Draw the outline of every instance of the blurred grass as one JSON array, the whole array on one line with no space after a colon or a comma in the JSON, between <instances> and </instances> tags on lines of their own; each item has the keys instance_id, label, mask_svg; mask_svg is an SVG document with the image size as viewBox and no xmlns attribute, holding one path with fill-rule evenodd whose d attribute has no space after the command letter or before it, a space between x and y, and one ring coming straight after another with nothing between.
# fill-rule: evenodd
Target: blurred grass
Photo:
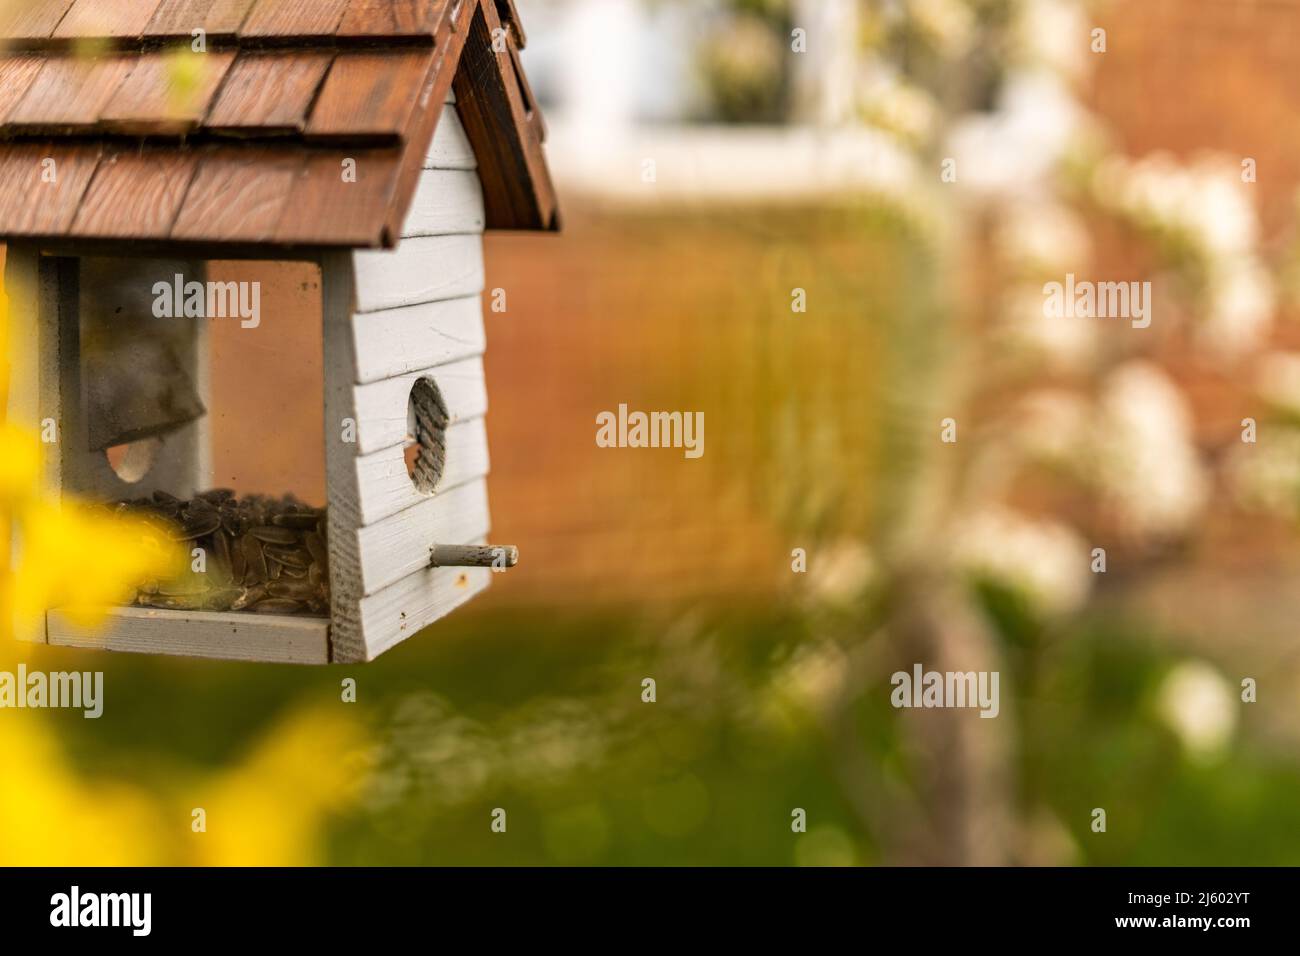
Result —
<instances>
[{"instance_id":1,"label":"blurred grass","mask_svg":"<svg viewBox=\"0 0 1300 956\"><path fill-rule=\"evenodd\" d=\"M835 753L804 701L789 694L782 675L796 648L817 635L807 616L791 606L700 611L661 621L619 611L541 615L508 610L462 614L365 668L304 669L111 657L108 663L109 706L99 723L56 716L79 771L155 792L173 786L177 775L221 770L264 728L300 708L340 708L365 726L365 760L350 744L319 742L326 759L373 768L360 803L328 826L323 859L338 864L701 864L881 863L834 770ZM1011 700L1025 728L1022 801L1051 808L1088 864L1288 864L1300 859L1300 776L1292 759L1251 742L1250 727L1223 761L1202 765L1186 759L1149 707L1153 688L1177 656L1130 621L1098 618L1062 636L1028 695ZM861 698L853 719L875 760L900 768L896 719L883 684ZM338 704L342 677L358 678L358 704ZM808 811L809 834L792 834L789 815L796 806ZM1107 834L1087 829L1094 806L1108 809ZM642 677L657 678L658 702L640 702ZM507 810L507 833L490 832L491 811Z\"/></svg>"}]
</instances>

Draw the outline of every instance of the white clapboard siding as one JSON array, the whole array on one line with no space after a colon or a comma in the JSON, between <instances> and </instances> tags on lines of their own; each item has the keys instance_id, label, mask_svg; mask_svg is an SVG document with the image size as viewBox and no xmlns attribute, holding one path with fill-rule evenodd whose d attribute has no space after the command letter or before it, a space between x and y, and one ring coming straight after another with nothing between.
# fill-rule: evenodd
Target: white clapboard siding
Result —
<instances>
[{"instance_id":1,"label":"white clapboard siding","mask_svg":"<svg viewBox=\"0 0 1300 956\"><path fill-rule=\"evenodd\" d=\"M462 235L417 237L403 240L396 251L358 251L355 255L355 302L357 311L368 312L479 294L485 286L481 235Z\"/></svg>"},{"instance_id":2,"label":"white clapboard siding","mask_svg":"<svg viewBox=\"0 0 1300 956\"><path fill-rule=\"evenodd\" d=\"M327 387L326 422L355 419L357 440L346 448L331 444L327 458L330 478L331 656L338 661L370 660L457 607L487 586L491 569L428 568L433 545L484 543L490 527L486 487L488 464L486 429L487 394L482 359L486 346L482 315L484 202L473 153L454 106L443 109L396 251L356 251L329 287L326 353L331 374L346 366L349 380L335 392ZM417 492L408 475L404 456L411 388L423 376L435 382L449 413L446 466L433 495Z\"/></svg>"},{"instance_id":3,"label":"white clapboard siding","mask_svg":"<svg viewBox=\"0 0 1300 956\"><path fill-rule=\"evenodd\" d=\"M361 524L369 525L420 503L430 497L416 489L407 470L404 445L396 445L372 454L358 457L356 461ZM487 433L484 419L478 418L453 425L446 430L446 457L443 473L434 493L441 493L487 474L489 470Z\"/></svg>"},{"instance_id":4,"label":"white clapboard siding","mask_svg":"<svg viewBox=\"0 0 1300 956\"><path fill-rule=\"evenodd\" d=\"M357 383L368 383L483 354L487 344L480 296L471 296L355 315L352 320L355 345Z\"/></svg>"},{"instance_id":5,"label":"white clapboard siding","mask_svg":"<svg viewBox=\"0 0 1300 956\"><path fill-rule=\"evenodd\" d=\"M493 572L486 568L425 568L360 601L361 626L366 638L366 652L371 659L438 620L488 587ZM466 544L484 544L486 539L477 539Z\"/></svg>"},{"instance_id":6,"label":"white clapboard siding","mask_svg":"<svg viewBox=\"0 0 1300 956\"><path fill-rule=\"evenodd\" d=\"M365 455L405 442L408 434L408 412L410 392L417 379L427 376L435 383L441 393L452 423L483 416L487 410L488 400L482 360L475 357L367 384L353 386L356 429L356 451L358 455Z\"/></svg>"},{"instance_id":7,"label":"white clapboard siding","mask_svg":"<svg viewBox=\"0 0 1300 956\"><path fill-rule=\"evenodd\" d=\"M371 525L361 527L356 531L362 574L362 595L368 596L429 565L430 548L436 544L465 544L488 534L490 526L485 479L477 479L431 497L414 506Z\"/></svg>"},{"instance_id":8,"label":"white clapboard siding","mask_svg":"<svg viewBox=\"0 0 1300 956\"><path fill-rule=\"evenodd\" d=\"M194 612L130 607L111 609L107 624L89 630L74 623L56 609L47 613L48 643L64 646L249 661L322 664L329 662L329 621L323 618L282 615L263 615L247 612Z\"/></svg>"},{"instance_id":9,"label":"white clapboard siding","mask_svg":"<svg viewBox=\"0 0 1300 956\"><path fill-rule=\"evenodd\" d=\"M473 233L482 233L485 227L484 198L477 173L473 170L449 170L435 169L420 171L416 192L401 231L402 238Z\"/></svg>"},{"instance_id":10,"label":"white clapboard siding","mask_svg":"<svg viewBox=\"0 0 1300 956\"><path fill-rule=\"evenodd\" d=\"M454 107L444 109L438 123L430 149L423 163L425 169L475 169L477 165L475 156L457 111Z\"/></svg>"}]
</instances>

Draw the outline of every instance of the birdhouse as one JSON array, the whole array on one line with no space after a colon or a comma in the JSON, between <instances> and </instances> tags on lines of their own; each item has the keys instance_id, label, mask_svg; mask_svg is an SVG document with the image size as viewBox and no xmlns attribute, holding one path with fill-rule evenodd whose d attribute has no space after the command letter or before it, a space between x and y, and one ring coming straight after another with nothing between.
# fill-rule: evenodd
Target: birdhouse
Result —
<instances>
[{"instance_id":1,"label":"birdhouse","mask_svg":"<svg viewBox=\"0 0 1300 956\"><path fill-rule=\"evenodd\" d=\"M10 417L43 433L51 486L158 523L192 555L190 573L174 581L142 581L131 603L113 610L108 628L86 632L54 608L36 639L59 645L280 662L368 661L468 601L517 556L490 538L487 480L483 230L557 230L556 200L543 155L544 125L518 60L526 39L511 0L38 0L0 13L0 220L12 330Z\"/></svg>"}]
</instances>

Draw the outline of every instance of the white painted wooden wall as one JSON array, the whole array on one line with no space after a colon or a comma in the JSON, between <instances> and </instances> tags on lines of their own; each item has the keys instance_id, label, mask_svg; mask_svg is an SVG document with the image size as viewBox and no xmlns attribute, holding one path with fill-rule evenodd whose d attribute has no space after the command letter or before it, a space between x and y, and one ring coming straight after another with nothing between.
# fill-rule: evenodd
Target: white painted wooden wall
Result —
<instances>
[{"instance_id":1,"label":"white painted wooden wall","mask_svg":"<svg viewBox=\"0 0 1300 956\"><path fill-rule=\"evenodd\" d=\"M450 97L439 122L397 250L344 253L324 259L326 362L326 433L330 520L331 582L334 604L331 626L332 655L336 661L369 660L414 634L488 586L491 570L428 567L431 545L485 543L490 528L485 478L489 467L484 416L488 408L482 358L486 346L482 312L484 203L473 154ZM439 388L451 417L443 476L432 495L417 492L407 473L404 457L410 389L419 378L431 378ZM354 443L340 439L340 423L349 417L356 422Z\"/></svg>"}]
</instances>

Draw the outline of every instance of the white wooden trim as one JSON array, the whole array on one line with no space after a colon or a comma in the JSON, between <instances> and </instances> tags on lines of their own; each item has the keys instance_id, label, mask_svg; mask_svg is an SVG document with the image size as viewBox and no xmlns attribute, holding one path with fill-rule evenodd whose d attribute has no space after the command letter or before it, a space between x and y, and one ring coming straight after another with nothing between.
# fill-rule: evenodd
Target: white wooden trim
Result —
<instances>
[{"instance_id":1,"label":"white wooden trim","mask_svg":"<svg viewBox=\"0 0 1300 956\"><path fill-rule=\"evenodd\" d=\"M484 416L487 410L488 400L482 358L474 357L363 385L353 386L351 404L356 427L355 454L364 455L404 443L407 435L409 398L411 389L419 377L432 378L441 393L452 423Z\"/></svg>"},{"instance_id":2,"label":"white wooden trim","mask_svg":"<svg viewBox=\"0 0 1300 956\"><path fill-rule=\"evenodd\" d=\"M74 624L58 609L47 612L48 643L64 646L249 661L314 664L329 663L329 622L323 618L247 613L192 612L130 607L111 609L106 627L87 629Z\"/></svg>"},{"instance_id":3,"label":"white wooden trim","mask_svg":"<svg viewBox=\"0 0 1300 956\"><path fill-rule=\"evenodd\" d=\"M359 521L356 457L358 453L356 441L349 441L345 421L358 422L355 404L356 388L352 380L356 364L352 326L354 306L354 253L338 252L321 256L322 318L324 387L323 418L328 505L327 542L330 566L331 611L330 626L330 657L337 662L353 662L368 659L359 617L361 574L356 532Z\"/></svg>"},{"instance_id":4,"label":"white wooden trim","mask_svg":"<svg viewBox=\"0 0 1300 956\"><path fill-rule=\"evenodd\" d=\"M401 237L414 237L477 233L483 232L485 227L484 198L477 173L473 170L424 169L420 172L414 197L401 231Z\"/></svg>"},{"instance_id":5,"label":"white wooden trim","mask_svg":"<svg viewBox=\"0 0 1300 956\"><path fill-rule=\"evenodd\" d=\"M403 240L396 251L361 251L354 253L355 283L355 308L362 313L479 294L485 286L481 236L473 234L462 235L417 237Z\"/></svg>"},{"instance_id":6,"label":"white wooden trim","mask_svg":"<svg viewBox=\"0 0 1300 956\"><path fill-rule=\"evenodd\" d=\"M440 118L428 153L423 162L424 169L477 169L476 158L456 109L444 109ZM454 104L454 93L448 101Z\"/></svg>"},{"instance_id":7,"label":"white wooden trim","mask_svg":"<svg viewBox=\"0 0 1300 956\"><path fill-rule=\"evenodd\" d=\"M420 503L429 497L416 489L407 471L404 445L397 445L356 459L361 524L369 525ZM489 457L486 425L483 417L451 425L446 432L446 459L442 477L434 492L442 493L476 478L481 478L489 473Z\"/></svg>"},{"instance_id":8,"label":"white wooden trim","mask_svg":"<svg viewBox=\"0 0 1300 956\"><path fill-rule=\"evenodd\" d=\"M356 533L360 561L363 595L368 596L428 566L430 559L430 548L435 544L466 544L487 535L490 529L490 521L485 480L480 478L434 495L418 504L373 524L359 528Z\"/></svg>"},{"instance_id":9,"label":"white wooden trim","mask_svg":"<svg viewBox=\"0 0 1300 956\"><path fill-rule=\"evenodd\" d=\"M362 627L367 637L367 655L372 659L408 637L412 636L485 590L489 586L493 571L486 568L438 568L421 570L374 594L362 599L360 610ZM468 543L487 543L482 540Z\"/></svg>"},{"instance_id":10,"label":"white wooden trim","mask_svg":"<svg viewBox=\"0 0 1300 956\"><path fill-rule=\"evenodd\" d=\"M487 346L480 296L472 296L356 315L352 321L357 365L355 381L368 383L483 354Z\"/></svg>"}]
</instances>

